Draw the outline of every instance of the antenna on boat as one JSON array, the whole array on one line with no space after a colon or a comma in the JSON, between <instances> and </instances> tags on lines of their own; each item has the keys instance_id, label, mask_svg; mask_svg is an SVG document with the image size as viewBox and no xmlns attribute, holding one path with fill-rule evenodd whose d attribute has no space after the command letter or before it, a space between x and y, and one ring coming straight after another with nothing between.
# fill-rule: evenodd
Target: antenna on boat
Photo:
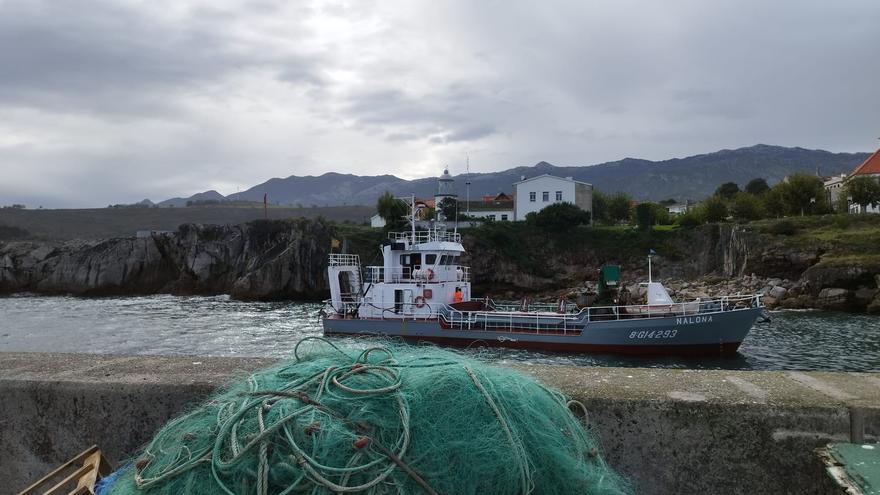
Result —
<instances>
[{"instance_id":1,"label":"antenna on boat","mask_svg":"<svg viewBox=\"0 0 880 495\"><path fill-rule=\"evenodd\" d=\"M648 282L652 284L652 258L656 253L653 249L649 249L648 260L648 278L649 278Z\"/></svg>"},{"instance_id":2,"label":"antenna on boat","mask_svg":"<svg viewBox=\"0 0 880 495\"><path fill-rule=\"evenodd\" d=\"M466 183L465 181L466 189L466 213L469 218L470 216L470 211L469 188L471 184L469 173L469 156L466 152Z\"/></svg>"},{"instance_id":3,"label":"antenna on boat","mask_svg":"<svg viewBox=\"0 0 880 495\"><path fill-rule=\"evenodd\" d=\"M410 217L412 239L410 243L415 243L416 221L416 217L417 211L414 193L411 196L411 219Z\"/></svg>"}]
</instances>

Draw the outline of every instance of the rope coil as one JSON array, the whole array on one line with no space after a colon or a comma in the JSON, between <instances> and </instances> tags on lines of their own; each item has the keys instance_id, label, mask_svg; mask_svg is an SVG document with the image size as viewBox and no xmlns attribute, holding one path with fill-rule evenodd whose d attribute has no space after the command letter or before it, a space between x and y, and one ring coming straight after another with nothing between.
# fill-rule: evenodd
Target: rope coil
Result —
<instances>
[{"instance_id":1,"label":"rope coil","mask_svg":"<svg viewBox=\"0 0 880 495\"><path fill-rule=\"evenodd\" d=\"M111 494L221 493L270 495L351 493L380 494L435 494L628 493L627 485L595 455L597 447L567 406L563 395L515 372L490 366L448 351L424 348L373 346L354 354L321 337L301 340L294 348L295 361L253 374L196 409L166 424L109 490ZM306 353L304 343L314 344Z\"/></svg>"}]
</instances>

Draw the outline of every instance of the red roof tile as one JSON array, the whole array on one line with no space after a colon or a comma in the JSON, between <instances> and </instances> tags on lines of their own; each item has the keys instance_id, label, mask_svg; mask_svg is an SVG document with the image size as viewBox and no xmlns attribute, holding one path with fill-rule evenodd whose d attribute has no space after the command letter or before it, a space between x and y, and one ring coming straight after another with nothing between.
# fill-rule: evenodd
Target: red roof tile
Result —
<instances>
[{"instance_id":1,"label":"red roof tile","mask_svg":"<svg viewBox=\"0 0 880 495\"><path fill-rule=\"evenodd\" d=\"M875 152L863 162L854 169L850 176L869 174L880 174L880 149Z\"/></svg>"}]
</instances>

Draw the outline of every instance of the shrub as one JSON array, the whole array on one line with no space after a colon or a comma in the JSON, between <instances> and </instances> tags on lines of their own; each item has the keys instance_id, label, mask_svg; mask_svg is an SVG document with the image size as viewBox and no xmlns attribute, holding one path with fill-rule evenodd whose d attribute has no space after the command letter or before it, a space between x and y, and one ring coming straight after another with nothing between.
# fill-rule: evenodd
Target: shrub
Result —
<instances>
[{"instance_id":1,"label":"shrub","mask_svg":"<svg viewBox=\"0 0 880 495\"><path fill-rule=\"evenodd\" d=\"M738 193L734 196L731 208L731 213L734 218L741 221L746 221L758 220L764 216L763 209L761 202L755 195L744 193Z\"/></svg>"},{"instance_id":2,"label":"shrub","mask_svg":"<svg viewBox=\"0 0 880 495\"><path fill-rule=\"evenodd\" d=\"M775 222L770 225L767 230L770 233L776 235L784 235L788 236L793 235L797 232L797 227L793 221L786 219Z\"/></svg>"},{"instance_id":3,"label":"shrub","mask_svg":"<svg viewBox=\"0 0 880 495\"><path fill-rule=\"evenodd\" d=\"M676 223L680 226L686 228L692 228L697 226L703 223L703 220L697 210L692 210L680 215L676 219Z\"/></svg>"},{"instance_id":4,"label":"shrub","mask_svg":"<svg viewBox=\"0 0 880 495\"><path fill-rule=\"evenodd\" d=\"M726 203L719 196L712 196L703 201L699 206L699 207L706 222L713 223L724 221L728 215L728 211Z\"/></svg>"},{"instance_id":5,"label":"shrub","mask_svg":"<svg viewBox=\"0 0 880 495\"><path fill-rule=\"evenodd\" d=\"M589 224L591 217L589 212L585 211L573 204L568 202L562 202L549 205L533 215L530 214L526 216L526 222L547 231L554 232L562 232L577 227L578 225Z\"/></svg>"},{"instance_id":6,"label":"shrub","mask_svg":"<svg viewBox=\"0 0 880 495\"><path fill-rule=\"evenodd\" d=\"M728 182L721 185L716 189L715 194L716 195L728 200L732 198L735 195L740 192L739 186L733 182Z\"/></svg>"}]
</instances>

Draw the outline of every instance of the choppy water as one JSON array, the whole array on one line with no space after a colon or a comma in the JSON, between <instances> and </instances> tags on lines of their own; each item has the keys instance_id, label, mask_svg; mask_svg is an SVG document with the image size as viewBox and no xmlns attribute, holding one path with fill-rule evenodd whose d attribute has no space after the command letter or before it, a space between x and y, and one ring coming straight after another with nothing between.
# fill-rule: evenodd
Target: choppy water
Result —
<instances>
[{"instance_id":1,"label":"choppy water","mask_svg":"<svg viewBox=\"0 0 880 495\"><path fill-rule=\"evenodd\" d=\"M321 334L318 316L320 305L313 303L260 303L233 301L226 296L208 297L181 297L160 295L147 297L97 298L22 296L0 298L0 351L96 352L101 353L282 357L287 356L299 338ZM608 355L581 355L512 350L490 351L489 356L501 361L613 366L748 369L880 371L880 317L854 314L786 311L773 313L773 323L755 325L735 358L639 358Z\"/></svg>"}]
</instances>

